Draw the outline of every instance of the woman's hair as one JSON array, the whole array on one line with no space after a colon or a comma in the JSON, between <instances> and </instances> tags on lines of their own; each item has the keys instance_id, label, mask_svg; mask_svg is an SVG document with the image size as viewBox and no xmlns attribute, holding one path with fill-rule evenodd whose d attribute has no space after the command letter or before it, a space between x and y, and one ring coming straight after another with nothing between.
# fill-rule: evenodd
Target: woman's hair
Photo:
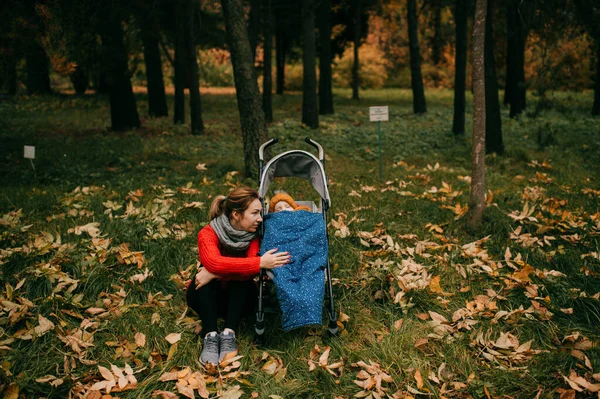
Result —
<instances>
[{"instance_id":1,"label":"woman's hair","mask_svg":"<svg viewBox=\"0 0 600 399\"><path fill-rule=\"evenodd\" d=\"M255 199L260 199L257 191L249 187L239 187L230 192L227 196L219 195L215 197L210 207L209 214L209 220L212 220L224 213L229 219L233 211L236 211L242 213L246 210Z\"/></svg>"}]
</instances>

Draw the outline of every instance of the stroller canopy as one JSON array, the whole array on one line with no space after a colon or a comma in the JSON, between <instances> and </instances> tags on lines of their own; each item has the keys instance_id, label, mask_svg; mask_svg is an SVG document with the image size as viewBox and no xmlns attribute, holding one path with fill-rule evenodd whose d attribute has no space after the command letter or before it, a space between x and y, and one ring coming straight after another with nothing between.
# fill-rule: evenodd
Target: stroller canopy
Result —
<instances>
[{"instance_id":1,"label":"stroller canopy","mask_svg":"<svg viewBox=\"0 0 600 399\"><path fill-rule=\"evenodd\" d=\"M299 150L293 150L279 154L273 158L267 163L262 171L259 190L259 194L263 199L267 192L272 180L277 177L297 177L310 180L314 189L318 192L322 199L326 200L329 204L331 203L328 190L326 177L323 166L319 160L312 154L308 152Z\"/></svg>"}]
</instances>

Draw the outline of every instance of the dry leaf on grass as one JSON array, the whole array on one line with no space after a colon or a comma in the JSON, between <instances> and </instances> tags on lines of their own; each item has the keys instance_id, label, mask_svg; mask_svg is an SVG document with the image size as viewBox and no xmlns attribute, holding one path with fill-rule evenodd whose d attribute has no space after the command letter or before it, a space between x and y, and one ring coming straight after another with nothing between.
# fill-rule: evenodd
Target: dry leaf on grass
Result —
<instances>
[{"instance_id":1,"label":"dry leaf on grass","mask_svg":"<svg viewBox=\"0 0 600 399\"><path fill-rule=\"evenodd\" d=\"M165 338L169 343L173 345L174 344L178 342L181 338L181 333L169 333Z\"/></svg>"}]
</instances>

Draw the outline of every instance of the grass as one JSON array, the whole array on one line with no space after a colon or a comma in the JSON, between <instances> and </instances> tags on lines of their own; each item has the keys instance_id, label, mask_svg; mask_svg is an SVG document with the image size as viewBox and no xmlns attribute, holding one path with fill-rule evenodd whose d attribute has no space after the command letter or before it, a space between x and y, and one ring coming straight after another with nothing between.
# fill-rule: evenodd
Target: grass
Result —
<instances>
[{"instance_id":1,"label":"grass","mask_svg":"<svg viewBox=\"0 0 600 399\"><path fill-rule=\"evenodd\" d=\"M467 205L470 191L470 138L451 135L452 92L429 90L427 115L413 116L409 90L364 91L360 101L351 101L349 90L336 92L336 114L322 117L318 131L300 125L301 95L275 96L275 116L268 134L282 139L275 152L296 148L311 150L303 141L307 135L323 144L333 206L328 217L349 226L350 236L342 237L330 223L330 254L337 310L345 315L339 337L329 337L319 328L282 333L278 316L268 318L266 343L254 344L252 320L245 321L240 334L241 374L208 385L212 396L237 397L233 390L238 384L245 398L256 392L258 397L349 398L360 392L360 361L376 363L391 379L365 389L365 395L457 397L554 397L571 388L563 378L573 371L595 385L600 368L597 327L600 322L599 196L600 124L589 115L592 93L555 93L552 108L510 119L502 110L505 156L487 156L487 187L493 195L479 231L466 230L464 217L451 211ZM22 397L77 397L101 378L98 366L132 366L139 386L113 395L121 398L148 397L158 390L176 391L175 382L161 382L158 377L175 367L203 371L197 360L201 345L195 334L199 326L191 311L186 312L183 287L197 263L195 234L207 221L207 208L215 194L224 193L233 185L257 183L235 172L243 169L240 131L234 94L210 90L202 95L205 136L190 136L186 126L173 126L170 118L144 118L140 130L122 133L109 132L108 100L92 96L21 97L0 103L0 233L0 392L18 387ZM384 181L378 181L377 126L368 122L368 106L390 105L390 122L382 124ZM331 348L328 363L343 362L333 375L321 366L309 372L308 362L314 346ZM272 186L290 191L296 198L315 199L306 183L287 178ZM531 350L500 349L492 344L507 332L521 344L531 340ZM104 241L92 240L88 233L75 234L76 227L96 222ZM269 355L287 370L284 377L271 375L262 369L269 359ZM40 324L39 314L55 325L43 335L23 336ZM35 170L22 156L24 144L36 146ZM117 253L132 261L137 256L127 251L142 252L142 267L120 262ZM73 335L94 346L74 348L62 342ZM530 219L516 220L526 204L535 207ZM172 332L182 334L175 349L163 338ZM144 94L137 94L140 116L147 113ZM35 382L46 374L61 379L63 383ZM142 283L129 280L147 269L150 274ZM135 345L136 332L145 334L146 345ZM463 246L489 236L470 252ZM106 314L90 314L89 307L109 310ZM431 319L439 314L448 320L440 324ZM535 110L537 99L533 96L528 107ZM594 396L583 387L580 397ZM469 108L467 130L471 131Z\"/></svg>"}]
</instances>

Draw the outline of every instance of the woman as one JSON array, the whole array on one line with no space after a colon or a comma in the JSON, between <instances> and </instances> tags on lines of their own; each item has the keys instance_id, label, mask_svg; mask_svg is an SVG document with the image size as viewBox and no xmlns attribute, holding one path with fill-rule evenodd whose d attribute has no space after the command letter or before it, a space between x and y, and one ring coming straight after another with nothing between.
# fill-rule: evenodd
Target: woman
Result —
<instances>
[{"instance_id":1,"label":"woman","mask_svg":"<svg viewBox=\"0 0 600 399\"><path fill-rule=\"evenodd\" d=\"M210 223L198 232L199 255L202 266L188 287L186 295L188 306L198 313L202 323L204 337L203 348L200 358L202 364L210 363L216 365L229 353L237 350L235 334L247 302L248 295L255 291L253 277L259 273L260 269L273 269L289 262L290 257L288 252L276 252L276 248L269 251L259 258L258 254L260 247L256 231L262 221L260 200L257 191L247 187L234 189L228 196L217 196L212 202L209 213ZM225 320L224 329L219 335L217 329L217 315L223 315Z\"/></svg>"}]
</instances>

